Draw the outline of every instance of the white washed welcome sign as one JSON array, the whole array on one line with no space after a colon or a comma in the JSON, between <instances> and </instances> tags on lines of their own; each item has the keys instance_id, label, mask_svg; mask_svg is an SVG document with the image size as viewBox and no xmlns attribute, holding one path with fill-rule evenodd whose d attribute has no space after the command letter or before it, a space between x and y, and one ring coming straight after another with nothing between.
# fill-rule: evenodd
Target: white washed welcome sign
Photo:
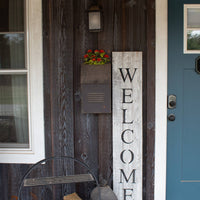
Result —
<instances>
[{"instance_id":1,"label":"white washed welcome sign","mask_svg":"<svg viewBox=\"0 0 200 200\"><path fill-rule=\"evenodd\" d=\"M142 200L142 52L112 52L113 84L113 183L114 191L117 196L119 200Z\"/></svg>"}]
</instances>

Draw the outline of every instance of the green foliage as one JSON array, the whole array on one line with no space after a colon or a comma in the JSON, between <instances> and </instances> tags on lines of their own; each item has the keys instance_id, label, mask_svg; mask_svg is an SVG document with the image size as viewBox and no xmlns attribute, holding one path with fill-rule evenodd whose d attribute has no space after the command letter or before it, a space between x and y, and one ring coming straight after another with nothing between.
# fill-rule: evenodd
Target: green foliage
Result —
<instances>
[{"instance_id":1,"label":"green foliage","mask_svg":"<svg viewBox=\"0 0 200 200\"><path fill-rule=\"evenodd\" d=\"M107 55L106 52L103 50L97 50L91 51L93 50L88 50L86 54L84 56L84 64L95 65L103 65L111 61L110 60L108 53Z\"/></svg>"},{"instance_id":2,"label":"green foliage","mask_svg":"<svg viewBox=\"0 0 200 200\"><path fill-rule=\"evenodd\" d=\"M193 33L193 31L189 31L187 35L187 49L190 50L200 50L200 33L196 32L198 33Z\"/></svg>"}]
</instances>

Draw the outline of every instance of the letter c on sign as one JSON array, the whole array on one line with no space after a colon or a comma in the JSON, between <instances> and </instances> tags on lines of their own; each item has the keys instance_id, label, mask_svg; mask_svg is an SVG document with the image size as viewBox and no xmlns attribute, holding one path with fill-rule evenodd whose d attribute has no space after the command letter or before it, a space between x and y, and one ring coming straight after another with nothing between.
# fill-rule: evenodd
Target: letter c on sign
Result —
<instances>
[{"instance_id":1,"label":"letter c on sign","mask_svg":"<svg viewBox=\"0 0 200 200\"><path fill-rule=\"evenodd\" d=\"M125 133L128 132L126 133L131 132L133 135L133 130L129 129L127 129L123 131L121 135L121 138L124 143L129 144L133 143L133 140L129 141L125 140Z\"/></svg>"},{"instance_id":2,"label":"letter c on sign","mask_svg":"<svg viewBox=\"0 0 200 200\"><path fill-rule=\"evenodd\" d=\"M120 157L121 161L125 164L127 164L127 162L125 162L124 157L124 153L128 150L125 150L121 152ZM130 160L128 164L131 164L129 163L133 162L134 158L134 153L130 150L127 151L130 152Z\"/></svg>"}]
</instances>

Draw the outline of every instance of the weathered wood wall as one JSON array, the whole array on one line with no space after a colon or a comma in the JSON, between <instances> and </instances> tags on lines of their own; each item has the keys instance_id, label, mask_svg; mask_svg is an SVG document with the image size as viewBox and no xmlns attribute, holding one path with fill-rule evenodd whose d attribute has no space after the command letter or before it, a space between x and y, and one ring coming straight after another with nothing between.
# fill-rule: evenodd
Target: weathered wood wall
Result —
<instances>
[{"instance_id":1,"label":"weathered wood wall","mask_svg":"<svg viewBox=\"0 0 200 200\"><path fill-rule=\"evenodd\" d=\"M111 114L81 114L80 85L80 69L83 56L88 49L103 49L111 55L111 51L143 51L143 140L144 162L143 181L143 196L145 200L153 200L154 158L154 137L155 79L154 73L155 71L155 0L99 0L98 3L102 7L104 16L104 30L99 33L89 33L87 29L87 20L86 11L92 3L92 0L43 0L43 29L44 75L45 135L46 157L52 156L65 155L73 156L88 164L90 168L99 178L101 184L108 184L112 186L112 118ZM0 189L1 191L0 200L5 200L16 199L19 181L29 165L19 165L0 164ZM42 189L37 194L28 192L24 195L24 199L60 199L62 191L70 190L70 188L56 187L52 189ZM88 199L91 190L94 185L78 185L77 190L84 199ZM80 168L69 165L69 170L79 172ZM59 170L58 166L52 166L54 171Z\"/></svg>"}]
</instances>

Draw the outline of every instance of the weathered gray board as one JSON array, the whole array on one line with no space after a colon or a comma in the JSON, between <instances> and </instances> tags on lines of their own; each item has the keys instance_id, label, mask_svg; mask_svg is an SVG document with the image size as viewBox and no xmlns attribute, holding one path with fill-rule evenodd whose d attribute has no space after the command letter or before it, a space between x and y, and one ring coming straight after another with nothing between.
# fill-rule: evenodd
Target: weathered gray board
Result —
<instances>
[{"instance_id":1,"label":"weathered gray board","mask_svg":"<svg viewBox=\"0 0 200 200\"><path fill-rule=\"evenodd\" d=\"M24 180L24 187L38 186L47 185L62 184L73 183L77 183L86 182L95 181L92 175L90 174L77 174L75 175L61 176L53 177L49 177L33 178L29 178Z\"/></svg>"},{"instance_id":2,"label":"weathered gray board","mask_svg":"<svg viewBox=\"0 0 200 200\"><path fill-rule=\"evenodd\" d=\"M142 200L142 52L112 52L113 84L113 183L114 191L117 196L119 200Z\"/></svg>"}]
</instances>

